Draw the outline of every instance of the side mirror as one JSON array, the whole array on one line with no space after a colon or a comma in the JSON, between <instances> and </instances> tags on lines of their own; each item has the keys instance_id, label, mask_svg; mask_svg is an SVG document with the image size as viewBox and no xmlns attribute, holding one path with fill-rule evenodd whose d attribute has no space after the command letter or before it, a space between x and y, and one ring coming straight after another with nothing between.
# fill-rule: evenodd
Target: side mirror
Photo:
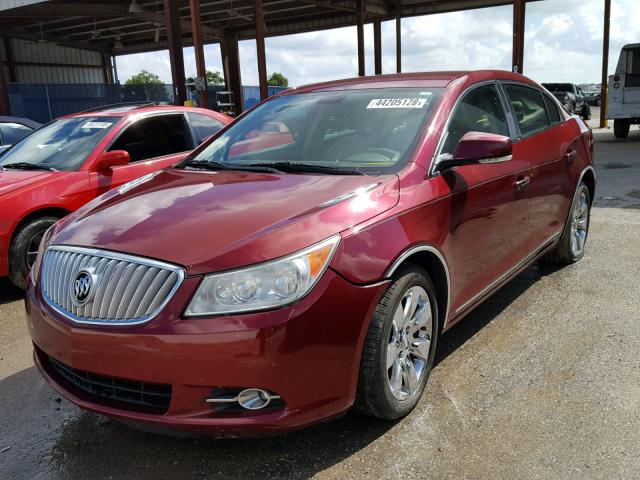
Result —
<instances>
[{"instance_id":1,"label":"side mirror","mask_svg":"<svg viewBox=\"0 0 640 480\"><path fill-rule=\"evenodd\" d=\"M442 171L450 169L454 167L475 164L481 164L498 163L511 160L512 156L512 142L510 137L495 134L478 132L468 132L460 140L453 156L449 155L438 159L437 170Z\"/></svg>"},{"instance_id":2,"label":"side mirror","mask_svg":"<svg viewBox=\"0 0 640 480\"><path fill-rule=\"evenodd\" d=\"M124 150L113 150L108 152L103 152L98 158L95 164L94 171L104 171L108 170L113 167L129 164L130 160L130 156L128 152Z\"/></svg>"}]
</instances>

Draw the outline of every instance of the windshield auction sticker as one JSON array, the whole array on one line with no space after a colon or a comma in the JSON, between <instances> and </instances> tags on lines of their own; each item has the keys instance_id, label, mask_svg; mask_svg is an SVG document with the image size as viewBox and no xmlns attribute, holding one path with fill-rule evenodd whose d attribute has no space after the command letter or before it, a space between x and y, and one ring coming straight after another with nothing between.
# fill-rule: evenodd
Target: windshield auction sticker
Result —
<instances>
[{"instance_id":1,"label":"windshield auction sticker","mask_svg":"<svg viewBox=\"0 0 640 480\"><path fill-rule=\"evenodd\" d=\"M427 98L389 98L385 99L373 99L368 103L367 109L386 108L423 108L427 102Z\"/></svg>"},{"instance_id":2,"label":"windshield auction sticker","mask_svg":"<svg viewBox=\"0 0 640 480\"><path fill-rule=\"evenodd\" d=\"M81 128L90 129L104 129L109 127L113 124L109 122L107 122L88 121L90 122L85 123Z\"/></svg>"}]
</instances>

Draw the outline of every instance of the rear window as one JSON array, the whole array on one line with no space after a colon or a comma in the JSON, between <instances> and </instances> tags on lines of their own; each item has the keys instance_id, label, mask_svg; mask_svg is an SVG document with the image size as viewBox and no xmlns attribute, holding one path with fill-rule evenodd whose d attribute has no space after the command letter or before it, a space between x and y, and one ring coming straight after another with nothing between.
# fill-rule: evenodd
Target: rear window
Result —
<instances>
[{"instance_id":1,"label":"rear window","mask_svg":"<svg viewBox=\"0 0 640 480\"><path fill-rule=\"evenodd\" d=\"M561 120L561 116L557 104L547 95L543 94L543 98L545 103L551 124L559 123Z\"/></svg>"},{"instance_id":2,"label":"rear window","mask_svg":"<svg viewBox=\"0 0 640 480\"><path fill-rule=\"evenodd\" d=\"M504 86L509 97L510 103L520 129L522 135L525 136L547 128L550 124L547 114L547 109L541 92L536 89L519 85L508 84Z\"/></svg>"}]
</instances>

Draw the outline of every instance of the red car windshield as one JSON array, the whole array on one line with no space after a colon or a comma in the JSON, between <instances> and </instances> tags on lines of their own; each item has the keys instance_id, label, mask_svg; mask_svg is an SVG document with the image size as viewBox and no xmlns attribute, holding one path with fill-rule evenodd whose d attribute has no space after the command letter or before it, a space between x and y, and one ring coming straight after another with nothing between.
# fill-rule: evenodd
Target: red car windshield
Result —
<instances>
[{"instance_id":1,"label":"red car windshield","mask_svg":"<svg viewBox=\"0 0 640 480\"><path fill-rule=\"evenodd\" d=\"M64 118L56 120L34 132L3 153L0 157L0 164L1 168L42 169L73 171L78 170L97 145L122 117L116 116L85 116L81 117Z\"/></svg>"},{"instance_id":2,"label":"red car windshield","mask_svg":"<svg viewBox=\"0 0 640 480\"><path fill-rule=\"evenodd\" d=\"M375 174L398 171L412 152L418 137L442 89L432 88L371 88L373 89L330 91L286 95L270 100L238 120L195 157L187 160L183 166L198 168L249 168L253 167L272 168L287 172L312 171L340 174L356 173Z\"/></svg>"}]
</instances>

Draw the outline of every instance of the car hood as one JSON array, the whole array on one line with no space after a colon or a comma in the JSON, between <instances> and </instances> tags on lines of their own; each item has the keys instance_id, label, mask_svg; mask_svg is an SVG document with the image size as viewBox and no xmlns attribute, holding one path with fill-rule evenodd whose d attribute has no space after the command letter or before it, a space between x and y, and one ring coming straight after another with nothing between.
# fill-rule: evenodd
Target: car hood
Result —
<instances>
[{"instance_id":1,"label":"car hood","mask_svg":"<svg viewBox=\"0 0 640 480\"><path fill-rule=\"evenodd\" d=\"M0 198L3 198L10 193L29 186L34 186L45 183L52 180L56 179L61 175L65 174L62 172L52 172L41 170L0 170Z\"/></svg>"},{"instance_id":2,"label":"car hood","mask_svg":"<svg viewBox=\"0 0 640 480\"><path fill-rule=\"evenodd\" d=\"M375 176L306 175L223 171L209 172L169 169L108 193L77 211L60 224L50 243L100 248L158 259L185 266L189 275L229 269L261 262L288 254L318 242L367 220L397 204L399 196L399 184L397 175Z\"/></svg>"}]
</instances>

